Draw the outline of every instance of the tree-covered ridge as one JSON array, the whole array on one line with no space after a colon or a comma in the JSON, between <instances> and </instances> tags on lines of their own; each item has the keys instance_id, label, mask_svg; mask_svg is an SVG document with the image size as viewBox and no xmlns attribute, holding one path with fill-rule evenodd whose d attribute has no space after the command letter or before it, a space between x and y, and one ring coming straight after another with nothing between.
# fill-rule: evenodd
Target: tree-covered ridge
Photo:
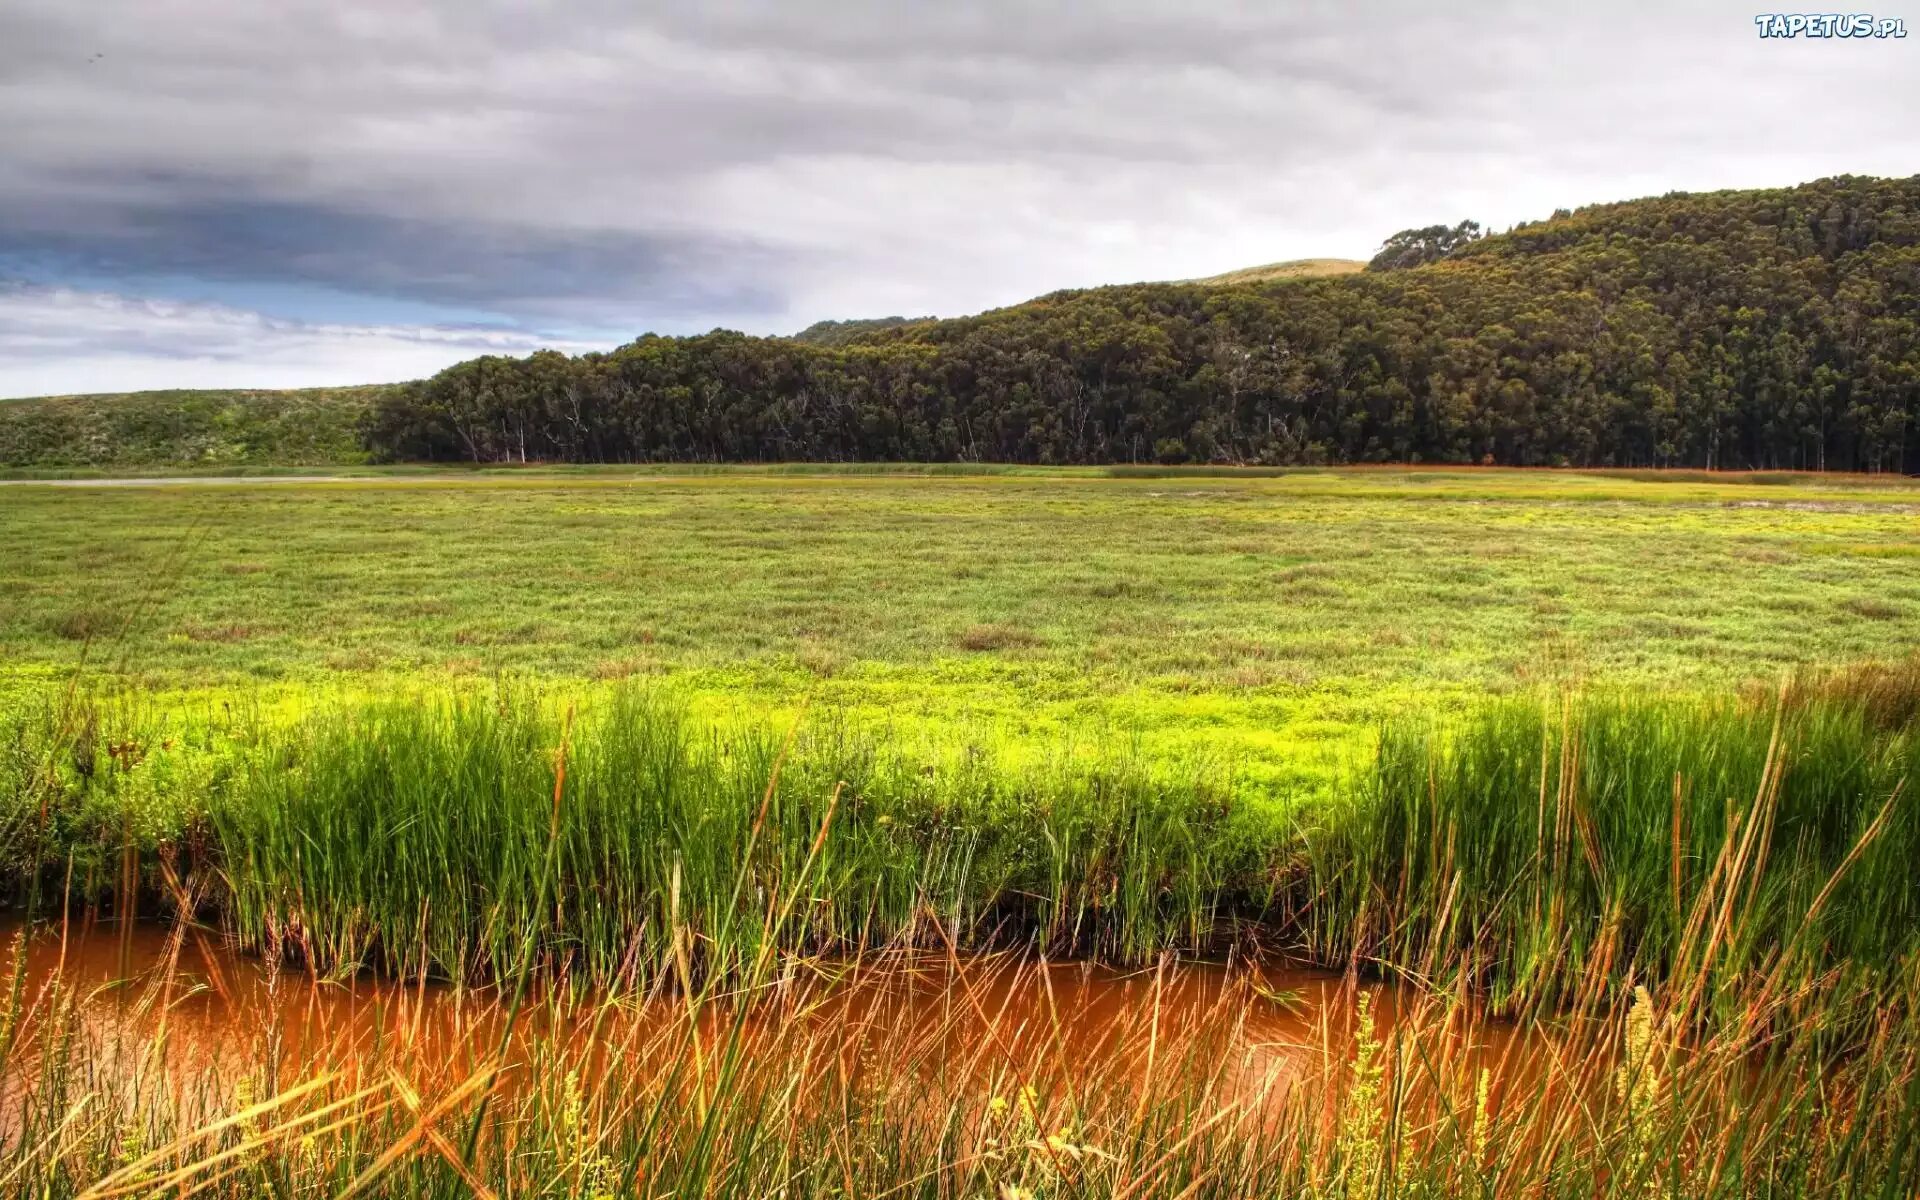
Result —
<instances>
[{"instance_id":1,"label":"tree-covered ridge","mask_svg":"<svg viewBox=\"0 0 1920 1200\"><path fill-rule=\"evenodd\" d=\"M1920 470L1920 181L1844 177L1787 189L1683 195L1591 207L1457 246L1430 266L1235 286L1148 284L1060 293L966 319L879 326L821 346L721 332L690 338L645 337L610 354L474 359L386 401L370 429L370 449L388 458L462 460L992 460L1047 463L1142 461L1249 463L1425 462Z\"/></svg>"}]
</instances>

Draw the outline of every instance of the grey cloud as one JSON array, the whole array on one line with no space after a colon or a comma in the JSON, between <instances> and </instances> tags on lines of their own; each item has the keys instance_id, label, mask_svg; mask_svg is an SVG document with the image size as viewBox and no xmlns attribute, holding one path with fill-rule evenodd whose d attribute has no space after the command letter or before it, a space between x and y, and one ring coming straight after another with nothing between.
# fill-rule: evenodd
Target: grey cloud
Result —
<instances>
[{"instance_id":1,"label":"grey cloud","mask_svg":"<svg viewBox=\"0 0 1920 1200\"><path fill-rule=\"evenodd\" d=\"M626 310L757 315L781 310L781 299L762 280L778 277L781 255L749 241L694 233L656 234L605 229L551 229L504 222L434 220L271 199L244 199L238 182L128 176L75 182L83 194L97 181L131 199L84 215L43 205L15 213L0 233L0 262L20 269L69 269L90 277L186 276L219 281L304 283L452 306L505 312L518 317L600 324Z\"/></svg>"},{"instance_id":2,"label":"grey cloud","mask_svg":"<svg viewBox=\"0 0 1920 1200\"><path fill-rule=\"evenodd\" d=\"M1402 225L1475 217L1499 226L1568 205L1671 189L1780 184L1838 171L1910 172L1920 141L1906 116L1920 100L1919 37L1903 45L1762 44L1745 3L1222 3L736 3L635 5L625 0L546 5L465 0L333 0L251 6L222 0L8 0L0 27L0 248L97 271L297 282L481 308L514 318L680 328L722 322L764 331L875 311L968 311L1066 285L1203 274L1278 257L1365 253Z\"/></svg>"}]
</instances>

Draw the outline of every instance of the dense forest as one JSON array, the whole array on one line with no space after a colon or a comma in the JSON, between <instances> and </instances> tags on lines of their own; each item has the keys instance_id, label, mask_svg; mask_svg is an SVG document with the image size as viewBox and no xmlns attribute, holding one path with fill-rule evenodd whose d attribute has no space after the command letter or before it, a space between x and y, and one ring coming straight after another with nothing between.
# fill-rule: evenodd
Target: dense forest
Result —
<instances>
[{"instance_id":1,"label":"dense forest","mask_svg":"<svg viewBox=\"0 0 1920 1200\"><path fill-rule=\"evenodd\" d=\"M1484 238L1472 222L1396 234L1363 272L1247 283L1140 284L1061 293L965 319L826 322L793 339L718 332L692 337L645 336L610 353L478 358L374 397L359 426L360 450L375 460L482 462L864 460L1278 464L1392 462L1920 471L1920 181L1843 177L1785 189L1686 194L1590 207Z\"/></svg>"},{"instance_id":2,"label":"dense forest","mask_svg":"<svg viewBox=\"0 0 1920 1200\"><path fill-rule=\"evenodd\" d=\"M1417 462L1920 471L1920 177L1903 180L1840 178L1787 189L1682 195L1592 207L1480 239L1470 227L1407 232L1408 253L1380 256L1365 273L1237 286L1152 284L1067 292L968 319L875 324L822 344L718 332L692 338L644 337L609 354L470 360L380 404L368 432L372 452L391 459L492 461L983 460L1042 463L1159 462L1263 463Z\"/></svg>"}]
</instances>

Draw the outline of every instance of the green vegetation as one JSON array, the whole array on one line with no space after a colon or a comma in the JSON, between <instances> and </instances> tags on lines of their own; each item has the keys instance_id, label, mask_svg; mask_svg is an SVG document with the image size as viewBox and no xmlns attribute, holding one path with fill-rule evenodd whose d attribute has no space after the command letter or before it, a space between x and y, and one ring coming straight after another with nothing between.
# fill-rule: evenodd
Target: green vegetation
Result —
<instances>
[{"instance_id":1,"label":"green vegetation","mask_svg":"<svg viewBox=\"0 0 1920 1200\"><path fill-rule=\"evenodd\" d=\"M1389 237L1380 250L1366 265L1365 269L1375 271L1409 269L1430 264L1446 258L1482 237L1483 232L1478 222L1464 221L1452 227L1440 225L1404 230Z\"/></svg>"},{"instance_id":2,"label":"green vegetation","mask_svg":"<svg viewBox=\"0 0 1920 1200\"><path fill-rule=\"evenodd\" d=\"M1812 697L1710 703L1633 695L1569 700L1557 714L1536 701L1484 705L1453 729L1410 723L1392 726L1382 739L1365 838L1350 864L1333 851L1313 899L1338 914L1327 920L1347 951L1405 964L1474 961L1494 1007L1567 1003L1586 982L1567 965L1603 962L1638 979L1693 976L1705 987L1726 981L1737 1010L1779 946L1803 944L1821 957L1872 975L1896 995L1916 954L1920 895L1910 865L1920 860L1920 801L1903 793L1920 775L1920 738L1913 727L1920 676L1911 668L1838 677ZM1698 899L1711 894L1740 912L1740 936L1708 946L1713 930L1698 925Z\"/></svg>"},{"instance_id":3,"label":"green vegetation","mask_svg":"<svg viewBox=\"0 0 1920 1200\"><path fill-rule=\"evenodd\" d=\"M1909 867L1920 853L1920 799L1899 797L1920 764L1911 711L1920 700L1920 668L1888 673L1890 701L1876 702L1832 685L1787 700L1710 703L1632 696L1572 701L1566 714L1543 717L1539 701L1486 704L1449 728L1398 725L1332 795L1257 806L1234 802L1218 780L1108 751L1097 757L1010 766L978 751L904 747L850 727L698 726L667 696L623 686L590 704L510 688L328 703L294 722L225 708L196 716L120 706L44 709L12 724L1 826L14 833L9 874L17 894L49 862L61 896L128 903L129 887L161 895L159 862L203 880L201 898L247 946L287 947L322 969L426 969L457 979L506 977L533 941L538 962L564 955L591 978L654 977L691 953L700 969L733 976L768 950L741 937L777 886L810 864L798 914L779 930L781 950L847 953L889 944L1032 947L1132 964L1168 948L1204 953L1238 923L1326 962L1369 961L1422 972L1462 970L1499 1012L1564 1004L1586 983L1569 962L1644 981L1686 973L1740 1000L1760 961L1783 946L1803 944L1815 967L1898 973L1920 956L1920 896ZM1743 939L1706 949L1688 918L1706 897L1739 896ZM551 783L560 746L569 768L558 792Z\"/></svg>"},{"instance_id":4,"label":"green vegetation","mask_svg":"<svg viewBox=\"0 0 1920 1200\"><path fill-rule=\"evenodd\" d=\"M130 846L143 863L137 889L173 901L159 882L160 857L208 883L202 901L250 947L295 937L299 957L328 970L373 965L404 975L426 956L437 976L483 979L509 975L529 936L598 981L638 970L646 979L673 965L675 927L693 939L700 968L732 975L763 948L727 931L752 929L769 887L814 863L802 910L782 931L782 949L853 949L943 929L965 946L1036 942L1058 952L1140 962L1165 945L1206 946L1227 896L1254 878L1248 863L1275 841L1272 822L1235 808L1211 781L1120 758L1005 767L976 753L914 752L841 725L802 723L791 740L771 726L698 726L671 697L627 685L594 698L542 697L522 687L328 703L296 721L228 709L193 714L122 705L42 709L8 729L12 772L4 782L4 827L17 832L6 873L23 902L34 862L60 863L61 893L78 900L128 899L121 855ZM569 747L548 904L537 901L547 854L555 747Z\"/></svg>"},{"instance_id":5,"label":"green vegetation","mask_svg":"<svg viewBox=\"0 0 1920 1200\"><path fill-rule=\"evenodd\" d=\"M1901 658L1920 640L1920 493L1896 482L1831 477L1740 481L1502 472L1309 472L1261 478L729 472L649 476L600 472L138 488L13 486L0 536L14 827L47 810L45 763L72 761L43 840L19 842L17 887L33 862L72 861L81 895L111 894L126 843L151 857L184 845L210 853L235 930L254 945L295 927L317 961L383 964L424 948L449 976L499 974L517 951L541 861L544 772L566 708L579 711L554 920L581 962L603 972L659 933L666 882L681 877L680 921L707 932L735 919L726 891L787 725L801 727L766 845L778 872L806 852L835 782L850 787L796 949L912 936L928 913L957 937L1135 960L1162 946L1202 946L1225 919L1277 926L1323 961L1463 962L1497 1006L1554 1005L1570 985L1558 962L1609 946L1642 977L1682 966L1686 898L1707 887L1705 858L1761 796L1783 841L1746 901L1755 938L1778 939L1914 763L1898 699L1793 709L1784 727L1794 764L1769 790L1771 709L1735 690L1830 663ZM1845 961L1901 962L1908 920L1841 925L1863 913L1917 915L1898 857L1916 849L1902 824L1857 865L1820 933ZM1589 694L1568 717L1542 715L1541 695ZM63 717L75 672L86 716Z\"/></svg>"},{"instance_id":6,"label":"green vegetation","mask_svg":"<svg viewBox=\"0 0 1920 1200\"><path fill-rule=\"evenodd\" d=\"M231 688L297 698L313 684L365 693L427 679L518 672L576 680L670 677L703 713L788 712L802 697L912 739L960 728L1053 751L1076 740L1131 744L1152 758L1210 758L1250 793L1324 777L1392 713L1552 682L1713 690L1807 665L1898 655L1920 641L1920 490L1835 479L1744 484L1515 473L1321 472L1267 478L728 474L655 477L603 474L144 488L7 487L0 495L0 646L16 689L56 682L77 664L189 695Z\"/></svg>"},{"instance_id":7,"label":"green vegetation","mask_svg":"<svg viewBox=\"0 0 1920 1200\"><path fill-rule=\"evenodd\" d=\"M390 385L281 391L237 390L156 391L114 395L61 396L29 400L0 400L0 464L15 466L122 468L163 466L168 468L336 465L366 461L364 425L375 404L399 391Z\"/></svg>"},{"instance_id":8,"label":"green vegetation","mask_svg":"<svg viewBox=\"0 0 1920 1200\"><path fill-rule=\"evenodd\" d=\"M863 335L935 319L930 317L912 318L894 316L882 318L827 320L818 321L792 336L793 341L822 346L843 346L855 341Z\"/></svg>"},{"instance_id":9,"label":"green vegetation","mask_svg":"<svg viewBox=\"0 0 1920 1200\"><path fill-rule=\"evenodd\" d=\"M788 724L801 728L763 845L776 875L806 856L835 784L847 786L793 950L912 938L929 918L958 938L1139 961L1161 946L1201 947L1229 920L1274 928L1321 960L1458 965L1501 1008L1559 1004L1571 984L1560 963L1610 953L1619 969L1654 978L1688 965L1679 912L1712 883L1707 855L1764 807L1771 839L1744 903L1755 939L1780 940L1914 764L1902 679L1844 702L1792 705L1775 748L1767 699L1727 699L1748 682L1855 660L1900 660L1920 638L1916 490L1890 480L1665 478L1501 472L1308 472L1258 478L732 472L647 476L601 472L138 488L13 486L0 532L14 853L12 885L24 900L35 863L68 863L78 896L111 897L134 845L148 892L169 846L205 855L233 930L254 945L299 929L304 956L397 969L423 951L451 977L501 975L531 928L550 922L582 964L603 973L661 935L662 898L680 878L679 922L706 935L738 919L727 892ZM1840 961L1899 963L1916 901L1898 863L1917 848L1903 808L1817 927ZM575 762L552 902L528 908L544 860L545 773L570 708ZM1542 696L1582 693L1570 716L1542 715Z\"/></svg>"}]
</instances>

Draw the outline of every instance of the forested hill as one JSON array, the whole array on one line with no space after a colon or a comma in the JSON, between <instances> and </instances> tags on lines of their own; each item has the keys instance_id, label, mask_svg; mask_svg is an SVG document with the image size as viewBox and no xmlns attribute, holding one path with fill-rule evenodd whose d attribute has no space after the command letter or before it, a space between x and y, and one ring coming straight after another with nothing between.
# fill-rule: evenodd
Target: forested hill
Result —
<instances>
[{"instance_id":1,"label":"forested hill","mask_svg":"<svg viewBox=\"0 0 1920 1200\"><path fill-rule=\"evenodd\" d=\"M1251 463L1412 462L1920 470L1920 181L1845 177L1786 189L1683 195L1596 206L1466 244L1429 266L1239 286L1154 284L1065 292L971 318L880 326L828 347L720 332L692 338L645 337L609 355L475 360L383 404L370 431L375 452L402 459L722 460L988 460L1061 463L1135 461Z\"/></svg>"},{"instance_id":2,"label":"forested hill","mask_svg":"<svg viewBox=\"0 0 1920 1200\"><path fill-rule=\"evenodd\" d=\"M715 333L689 338L646 336L609 354L476 359L377 398L361 430L372 458L456 461L976 460L1047 463L1164 462L1265 463L1403 462L1920 470L1920 181L1843 177L1792 188L1683 195L1595 206L1473 241L1473 226L1407 231L1363 272L1236 283L1145 284L1060 293L959 320L850 322L817 327L806 340Z\"/></svg>"}]
</instances>

